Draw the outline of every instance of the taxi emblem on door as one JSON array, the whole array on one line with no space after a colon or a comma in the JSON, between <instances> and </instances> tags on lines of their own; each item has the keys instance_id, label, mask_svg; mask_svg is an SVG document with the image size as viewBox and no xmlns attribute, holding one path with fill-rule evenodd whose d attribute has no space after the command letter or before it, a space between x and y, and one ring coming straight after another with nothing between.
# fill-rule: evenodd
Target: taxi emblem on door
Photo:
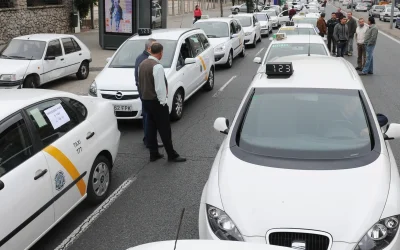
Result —
<instances>
[{"instance_id":1,"label":"taxi emblem on door","mask_svg":"<svg viewBox=\"0 0 400 250\"><path fill-rule=\"evenodd\" d=\"M65 176L63 172L62 171L58 171L55 176L55 187L57 191L59 191L64 187L65 183Z\"/></svg>"},{"instance_id":2,"label":"taxi emblem on door","mask_svg":"<svg viewBox=\"0 0 400 250\"><path fill-rule=\"evenodd\" d=\"M304 241L298 241L296 240L292 242L292 246L291 247L292 249L301 250L306 250L306 242Z\"/></svg>"}]
</instances>

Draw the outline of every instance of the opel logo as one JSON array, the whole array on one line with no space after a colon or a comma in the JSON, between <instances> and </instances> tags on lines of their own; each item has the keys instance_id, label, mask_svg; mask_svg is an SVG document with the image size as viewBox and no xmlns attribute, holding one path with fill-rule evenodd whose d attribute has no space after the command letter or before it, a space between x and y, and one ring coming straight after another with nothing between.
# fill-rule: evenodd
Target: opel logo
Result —
<instances>
[{"instance_id":1,"label":"opel logo","mask_svg":"<svg viewBox=\"0 0 400 250\"><path fill-rule=\"evenodd\" d=\"M115 95L116 99L120 100L120 98L121 100L123 96L122 92L118 91Z\"/></svg>"},{"instance_id":2,"label":"opel logo","mask_svg":"<svg viewBox=\"0 0 400 250\"><path fill-rule=\"evenodd\" d=\"M306 250L306 242L304 241L293 241L292 244L291 248L293 249L300 250Z\"/></svg>"}]
</instances>

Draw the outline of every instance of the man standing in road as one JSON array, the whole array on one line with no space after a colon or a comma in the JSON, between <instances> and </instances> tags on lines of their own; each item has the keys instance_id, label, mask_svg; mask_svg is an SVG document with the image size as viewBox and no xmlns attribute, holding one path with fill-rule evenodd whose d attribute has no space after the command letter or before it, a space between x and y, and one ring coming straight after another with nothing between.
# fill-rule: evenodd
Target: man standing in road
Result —
<instances>
[{"instance_id":1,"label":"man standing in road","mask_svg":"<svg viewBox=\"0 0 400 250\"><path fill-rule=\"evenodd\" d=\"M165 75L164 69L160 62L163 55L163 46L159 43L153 43L151 46L150 56L141 63L139 67L139 91L142 98L143 105L146 111L148 136L147 140L150 153L150 161L153 162L164 157L159 153L157 145L157 131L158 131L163 142L168 156L168 161L177 162L183 162L187 159L180 157L173 147L170 123L169 108L167 104L168 85Z\"/></svg>"},{"instance_id":2,"label":"man standing in road","mask_svg":"<svg viewBox=\"0 0 400 250\"><path fill-rule=\"evenodd\" d=\"M322 13L320 16L320 17L317 22L317 27L319 31L319 35L322 37L324 37L324 36L327 32L327 27L324 17L325 19L325 13Z\"/></svg>"},{"instance_id":3,"label":"man standing in road","mask_svg":"<svg viewBox=\"0 0 400 250\"><path fill-rule=\"evenodd\" d=\"M327 26L328 31L327 38L328 43L327 45L330 52L334 55L336 54L336 41L335 41L333 36L334 30L334 28L338 22L336 18L336 13L332 13L331 15L331 19L329 21L328 19ZM331 47L332 45L333 47L333 48Z\"/></svg>"},{"instance_id":4,"label":"man standing in road","mask_svg":"<svg viewBox=\"0 0 400 250\"><path fill-rule=\"evenodd\" d=\"M345 52L349 37L349 34L347 24L346 25L347 20L344 16L336 26L335 26L333 35L335 40L337 43L337 57L343 57Z\"/></svg>"},{"instance_id":5,"label":"man standing in road","mask_svg":"<svg viewBox=\"0 0 400 250\"><path fill-rule=\"evenodd\" d=\"M354 35L356 31L357 27L357 23L353 17L352 16L352 12L349 12L347 15L348 19L347 23L349 35L348 45L346 49L347 49L347 54L348 56L352 56L353 51L353 47Z\"/></svg>"},{"instance_id":6,"label":"man standing in road","mask_svg":"<svg viewBox=\"0 0 400 250\"><path fill-rule=\"evenodd\" d=\"M364 45L365 43L366 49L366 61L363 69L361 73L359 74L362 75L373 74L373 53L376 43L378 35L378 30L375 24L375 20L374 17L369 17L368 20L369 27L365 34Z\"/></svg>"},{"instance_id":7,"label":"man standing in road","mask_svg":"<svg viewBox=\"0 0 400 250\"><path fill-rule=\"evenodd\" d=\"M336 13L336 17L339 22L344 16L342 12L341 8L338 8L338 11Z\"/></svg>"},{"instance_id":8,"label":"man standing in road","mask_svg":"<svg viewBox=\"0 0 400 250\"><path fill-rule=\"evenodd\" d=\"M135 65L135 76L136 86L138 87L139 78L138 76L139 70L139 66L143 61L149 57L151 45L156 42L156 40L152 38L150 38L146 41L145 46L145 50L136 58ZM142 101L142 119L144 132L144 136L143 141L147 148L147 124L146 120L147 118L145 110ZM159 148L160 147L164 146L163 145L162 143L158 143ZM139 91L139 97L141 100L141 96Z\"/></svg>"},{"instance_id":9,"label":"man standing in road","mask_svg":"<svg viewBox=\"0 0 400 250\"><path fill-rule=\"evenodd\" d=\"M294 6L293 5L289 12L289 19L290 21L295 14L296 16L297 11L296 11Z\"/></svg>"},{"instance_id":10,"label":"man standing in road","mask_svg":"<svg viewBox=\"0 0 400 250\"><path fill-rule=\"evenodd\" d=\"M366 25L364 24L364 20L365 19L361 18L359 20L359 26L357 27L355 36L357 44L357 53L358 51L357 60L357 65L356 69L358 70L362 70L365 64L366 60L366 50L364 42L365 36L365 34L368 29Z\"/></svg>"}]
</instances>

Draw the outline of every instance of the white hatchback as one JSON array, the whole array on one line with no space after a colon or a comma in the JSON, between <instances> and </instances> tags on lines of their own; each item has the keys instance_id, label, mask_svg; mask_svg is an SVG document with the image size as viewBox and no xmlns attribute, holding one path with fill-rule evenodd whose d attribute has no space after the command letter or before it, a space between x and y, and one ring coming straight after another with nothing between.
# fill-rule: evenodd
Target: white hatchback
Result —
<instances>
[{"instance_id":1,"label":"white hatchback","mask_svg":"<svg viewBox=\"0 0 400 250\"><path fill-rule=\"evenodd\" d=\"M85 44L76 37L72 35L54 34L33 34L14 38L6 45L0 53L0 88L36 88L43 84L75 73L78 79L86 79L89 74L89 64L92 60L90 51Z\"/></svg>"},{"instance_id":2,"label":"white hatchback","mask_svg":"<svg viewBox=\"0 0 400 250\"><path fill-rule=\"evenodd\" d=\"M260 24L261 32L261 36L263 36L268 37L270 33L272 33L273 28L272 27L272 22L269 17L267 13L263 12L258 12L260 13L256 13L256 17L258 21Z\"/></svg>"},{"instance_id":3,"label":"white hatchback","mask_svg":"<svg viewBox=\"0 0 400 250\"><path fill-rule=\"evenodd\" d=\"M0 198L1 202L0 245L1 250L28 249L60 221L80 203L86 199L95 204L102 202L107 196L110 189L111 179L111 171L117 155L120 139L120 134L112 105L107 101L90 97L78 96L70 93L48 90L15 89L15 90L0 90Z\"/></svg>"},{"instance_id":4,"label":"white hatchback","mask_svg":"<svg viewBox=\"0 0 400 250\"><path fill-rule=\"evenodd\" d=\"M237 20L238 20L243 28L243 29L245 33L245 39L244 41L245 45L251 45L254 47L256 47L257 42L261 41L261 28L260 24L257 19L255 13L251 14L238 14L228 16Z\"/></svg>"}]
</instances>

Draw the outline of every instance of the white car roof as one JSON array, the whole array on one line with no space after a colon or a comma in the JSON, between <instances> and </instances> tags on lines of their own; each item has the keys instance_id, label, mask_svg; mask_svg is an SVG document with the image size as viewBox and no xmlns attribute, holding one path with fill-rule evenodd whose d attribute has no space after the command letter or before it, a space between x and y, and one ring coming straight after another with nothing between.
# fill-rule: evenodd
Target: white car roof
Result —
<instances>
[{"instance_id":1,"label":"white car roof","mask_svg":"<svg viewBox=\"0 0 400 250\"><path fill-rule=\"evenodd\" d=\"M41 34L35 34L27 35L16 37L13 39L24 40L28 40L43 41L47 42L55 39L73 37L76 39L76 37L75 36L66 34L48 34L45 33Z\"/></svg>"},{"instance_id":2,"label":"white car roof","mask_svg":"<svg viewBox=\"0 0 400 250\"><path fill-rule=\"evenodd\" d=\"M297 14L294 16L292 17L296 19L309 18L319 18L319 14L317 13L308 13L304 15Z\"/></svg>"},{"instance_id":3,"label":"white car roof","mask_svg":"<svg viewBox=\"0 0 400 250\"><path fill-rule=\"evenodd\" d=\"M294 24L294 26L283 26L279 29L286 28L291 28L289 27L298 28L314 28L314 25L307 23L301 23L297 24Z\"/></svg>"},{"instance_id":4,"label":"white car roof","mask_svg":"<svg viewBox=\"0 0 400 250\"><path fill-rule=\"evenodd\" d=\"M255 14L251 13L239 13L237 14L228 16L231 18L234 18L236 16L246 16L251 17Z\"/></svg>"},{"instance_id":5,"label":"white car roof","mask_svg":"<svg viewBox=\"0 0 400 250\"><path fill-rule=\"evenodd\" d=\"M165 40L178 40L182 34L187 33L185 32L195 31L197 30L202 32L201 29L195 28L175 28L171 29L160 29L152 30L152 34L148 36L141 36L135 35L129 38L129 40L140 40L145 39L152 38L160 40L162 39Z\"/></svg>"},{"instance_id":6,"label":"white car roof","mask_svg":"<svg viewBox=\"0 0 400 250\"><path fill-rule=\"evenodd\" d=\"M233 241L225 241L203 240L178 240L176 248L178 250L214 250L286 250L290 248L263 244L257 244L245 242ZM175 241L166 241L150 243L130 248L128 250L161 250L174 249Z\"/></svg>"},{"instance_id":7,"label":"white car roof","mask_svg":"<svg viewBox=\"0 0 400 250\"><path fill-rule=\"evenodd\" d=\"M274 40L271 42L271 46L272 44L287 43L306 43L321 44L325 44L325 43L322 37L314 35L298 35L294 36L288 36L282 40L278 41L279 40Z\"/></svg>"},{"instance_id":8,"label":"white car roof","mask_svg":"<svg viewBox=\"0 0 400 250\"><path fill-rule=\"evenodd\" d=\"M196 22L196 23L209 22L224 22L228 23L232 20L231 18L221 17L216 17L218 18L201 19Z\"/></svg>"},{"instance_id":9,"label":"white car roof","mask_svg":"<svg viewBox=\"0 0 400 250\"><path fill-rule=\"evenodd\" d=\"M364 88L362 83L353 66L342 58L323 56L314 56L299 55L293 56L281 57L269 62L292 62L293 70L293 75L288 78L273 79L269 79L265 73L259 73L254 79L251 86L257 88L313 88L336 89L352 89L363 90ZM336 69L334 70L326 70L328 69ZM325 79L322 81L317 79Z\"/></svg>"},{"instance_id":10,"label":"white car roof","mask_svg":"<svg viewBox=\"0 0 400 250\"><path fill-rule=\"evenodd\" d=\"M66 92L52 90L40 89L4 89L0 91L0 121L6 117L23 108L30 105L41 101L47 99L59 97L64 97L77 98L77 96L73 94Z\"/></svg>"}]
</instances>

